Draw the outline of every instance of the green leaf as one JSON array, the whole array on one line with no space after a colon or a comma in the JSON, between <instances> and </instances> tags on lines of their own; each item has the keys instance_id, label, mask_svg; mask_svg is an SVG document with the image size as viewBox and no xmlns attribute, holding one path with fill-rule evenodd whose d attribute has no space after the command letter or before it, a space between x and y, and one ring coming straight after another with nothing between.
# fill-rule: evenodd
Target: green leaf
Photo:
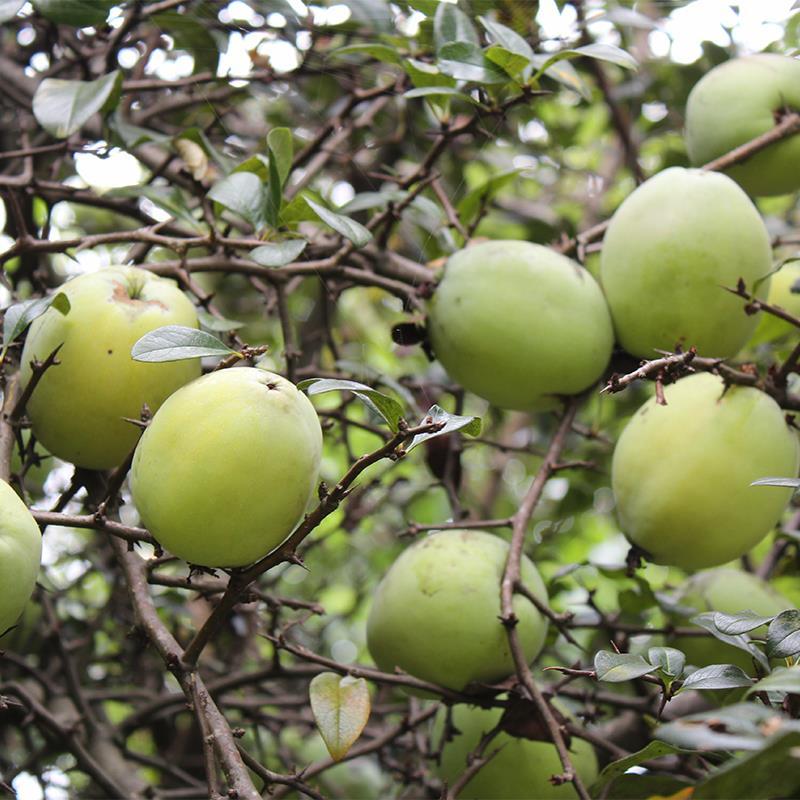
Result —
<instances>
[{"instance_id":1,"label":"green leaf","mask_svg":"<svg viewBox=\"0 0 800 800\"><path fill-rule=\"evenodd\" d=\"M474 416L464 416L454 415L449 413L437 405L433 405L418 424L439 423L444 423L442 428L436 431L416 435L406 449L407 453L425 441L458 431L470 436L479 436L482 426L481 418Z\"/></svg>"},{"instance_id":2,"label":"green leaf","mask_svg":"<svg viewBox=\"0 0 800 800\"><path fill-rule=\"evenodd\" d=\"M526 70L533 67L529 58L513 52L500 45L495 44L488 48L485 53L487 59L498 66L511 77L517 79L522 79Z\"/></svg>"},{"instance_id":3,"label":"green leaf","mask_svg":"<svg viewBox=\"0 0 800 800\"><path fill-rule=\"evenodd\" d=\"M797 724L775 709L750 702L745 702L688 715L655 730L658 738L681 747L705 751L714 750L756 750L762 747L766 739L765 730L777 731Z\"/></svg>"},{"instance_id":4,"label":"green leaf","mask_svg":"<svg viewBox=\"0 0 800 800\"><path fill-rule=\"evenodd\" d=\"M520 170L514 169L510 171L494 174L479 186L468 192L459 203L457 207L458 214L462 221L466 223L472 222L479 210L503 188L512 182L518 177Z\"/></svg>"},{"instance_id":5,"label":"green leaf","mask_svg":"<svg viewBox=\"0 0 800 800\"><path fill-rule=\"evenodd\" d=\"M109 122L110 129L118 136L125 148L132 149L146 143L152 142L158 144L164 144L172 140L172 136L132 124L124 119L120 109L116 109L110 117Z\"/></svg>"},{"instance_id":6,"label":"green leaf","mask_svg":"<svg viewBox=\"0 0 800 800\"><path fill-rule=\"evenodd\" d=\"M684 653L676 648L666 647L652 647L648 649L647 660L652 664L658 666L661 672L670 677L677 678L682 674L685 664L686 657Z\"/></svg>"},{"instance_id":7,"label":"green leaf","mask_svg":"<svg viewBox=\"0 0 800 800\"><path fill-rule=\"evenodd\" d=\"M277 160L271 148L268 150L269 162L269 180L266 189L265 216L267 222L271 227L276 228L279 226L280 214L282 203L282 183L277 164Z\"/></svg>"},{"instance_id":8,"label":"green leaf","mask_svg":"<svg viewBox=\"0 0 800 800\"><path fill-rule=\"evenodd\" d=\"M508 51L523 57L530 61L534 58L534 51L526 40L512 29L485 17L478 17L479 21L489 34L494 44L500 45Z\"/></svg>"},{"instance_id":9,"label":"green leaf","mask_svg":"<svg viewBox=\"0 0 800 800\"><path fill-rule=\"evenodd\" d=\"M598 680L609 682L622 682L631 680L656 671L657 667L644 660L641 656L627 653L617 653L609 651L600 651L595 654L594 661L594 668Z\"/></svg>"},{"instance_id":10,"label":"green leaf","mask_svg":"<svg viewBox=\"0 0 800 800\"><path fill-rule=\"evenodd\" d=\"M139 186L122 187L108 192L105 196L118 197L131 197L135 198L144 197L174 218L185 223L191 228L196 230L202 228L202 223L194 217L191 210L188 206L185 195L176 187L172 185L143 185Z\"/></svg>"},{"instance_id":11,"label":"green leaf","mask_svg":"<svg viewBox=\"0 0 800 800\"><path fill-rule=\"evenodd\" d=\"M105 22L112 7L117 4L116 0L33 0L33 5L37 12L52 22L78 27L100 26Z\"/></svg>"},{"instance_id":12,"label":"green leaf","mask_svg":"<svg viewBox=\"0 0 800 800\"><path fill-rule=\"evenodd\" d=\"M250 252L250 258L262 266L269 267L280 267L295 261L305 249L308 243L305 239L292 239L279 242L269 243L256 248Z\"/></svg>"},{"instance_id":13,"label":"green leaf","mask_svg":"<svg viewBox=\"0 0 800 800\"><path fill-rule=\"evenodd\" d=\"M227 209L239 215L252 224L257 230L263 227L265 223L266 192L264 185L257 175L251 172L234 172L216 183L211 188L207 194L208 198L218 203Z\"/></svg>"},{"instance_id":14,"label":"green leaf","mask_svg":"<svg viewBox=\"0 0 800 800\"><path fill-rule=\"evenodd\" d=\"M397 432L399 428L399 422L403 414L403 407L397 400L366 385L349 380L323 379L306 379L297 384L299 389L304 390L311 396L333 391L349 391L380 417L384 419L392 432Z\"/></svg>"},{"instance_id":15,"label":"green leaf","mask_svg":"<svg viewBox=\"0 0 800 800\"><path fill-rule=\"evenodd\" d=\"M795 478L766 477L768 478L759 479L751 483L751 486L769 486L791 488L796 489L800 487L800 479Z\"/></svg>"},{"instance_id":16,"label":"green leaf","mask_svg":"<svg viewBox=\"0 0 800 800\"><path fill-rule=\"evenodd\" d=\"M584 99L591 100L591 92L589 88L571 63L565 59L574 57L574 51L566 51L550 56L540 54L534 56L533 63L537 71L532 77L532 81L538 81L543 74L575 91Z\"/></svg>"},{"instance_id":17,"label":"green leaf","mask_svg":"<svg viewBox=\"0 0 800 800\"><path fill-rule=\"evenodd\" d=\"M268 148L270 153L270 158L274 159L277 172L280 178L280 184L283 188L291 171L293 156L293 141L291 132L288 128L282 127L271 129L267 137Z\"/></svg>"},{"instance_id":18,"label":"green leaf","mask_svg":"<svg viewBox=\"0 0 800 800\"><path fill-rule=\"evenodd\" d=\"M719 612L713 612L713 620L714 624L719 631L725 634L732 635L738 635L750 632L770 622L775 616L761 616L752 611L746 610L736 614L726 614Z\"/></svg>"},{"instance_id":19,"label":"green leaf","mask_svg":"<svg viewBox=\"0 0 800 800\"><path fill-rule=\"evenodd\" d=\"M420 97L445 96L456 97L477 106L481 104L472 97L472 96L453 87L443 86L430 86L426 87L420 87L409 90L404 93L403 97L411 99Z\"/></svg>"},{"instance_id":20,"label":"green leaf","mask_svg":"<svg viewBox=\"0 0 800 800\"><path fill-rule=\"evenodd\" d=\"M337 58L348 55L364 55L385 63L400 64L402 60L396 49L379 43L367 43L363 44L355 44L344 47L338 48L332 53L331 58Z\"/></svg>"},{"instance_id":21,"label":"green leaf","mask_svg":"<svg viewBox=\"0 0 800 800\"><path fill-rule=\"evenodd\" d=\"M485 54L477 44L466 42L451 42L440 48L438 55L438 65L441 72L457 80L487 84L504 83L508 82L508 75L486 58Z\"/></svg>"},{"instance_id":22,"label":"green leaf","mask_svg":"<svg viewBox=\"0 0 800 800\"><path fill-rule=\"evenodd\" d=\"M691 796L693 800L773 800L777 798L795 797L800 785L800 772L798 768L797 751L800 746L800 731L794 730L772 737L761 750L729 761L696 786Z\"/></svg>"},{"instance_id":23,"label":"green leaf","mask_svg":"<svg viewBox=\"0 0 800 800\"><path fill-rule=\"evenodd\" d=\"M692 617L690 621L712 634L716 639L746 652L758 662L763 668L768 669L768 662L762 651L754 644L746 634L731 635L724 633L717 628L715 621L715 616L717 612L706 612Z\"/></svg>"},{"instance_id":24,"label":"green leaf","mask_svg":"<svg viewBox=\"0 0 800 800\"><path fill-rule=\"evenodd\" d=\"M407 59L403 61L403 66L415 87L440 86L444 86L455 87L456 81L449 76L444 74L434 65L414 59Z\"/></svg>"},{"instance_id":25,"label":"green leaf","mask_svg":"<svg viewBox=\"0 0 800 800\"><path fill-rule=\"evenodd\" d=\"M407 192L400 190L392 189L388 189L378 192L365 192L357 194L347 203L341 207L341 211L348 214L356 213L360 211L378 208L385 208L390 203L398 203L405 199Z\"/></svg>"},{"instance_id":26,"label":"green leaf","mask_svg":"<svg viewBox=\"0 0 800 800\"><path fill-rule=\"evenodd\" d=\"M262 154L256 154L246 159L234 167L231 173L244 172L249 172L255 174L266 184L269 179L269 158Z\"/></svg>"},{"instance_id":27,"label":"green leaf","mask_svg":"<svg viewBox=\"0 0 800 800\"><path fill-rule=\"evenodd\" d=\"M119 71L114 71L92 82L86 82L47 78L40 83L33 97L33 113L40 125L49 133L57 138L65 138L78 131L96 112L112 110L119 100L123 74Z\"/></svg>"},{"instance_id":28,"label":"green leaf","mask_svg":"<svg viewBox=\"0 0 800 800\"><path fill-rule=\"evenodd\" d=\"M14 18L17 14L24 4L25 0L0 0L0 23L3 23Z\"/></svg>"},{"instance_id":29,"label":"green leaf","mask_svg":"<svg viewBox=\"0 0 800 800\"><path fill-rule=\"evenodd\" d=\"M70 302L66 294L59 292L42 298L32 299L11 305L5 311L3 317L3 337L2 352L0 358L4 357L9 346L34 320L43 314L52 306L64 316L70 311Z\"/></svg>"},{"instance_id":30,"label":"green leaf","mask_svg":"<svg viewBox=\"0 0 800 800\"><path fill-rule=\"evenodd\" d=\"M477 33L468 16L454 4L441 2L437 8L434 18L434 40L437 51L449 43L463 42L479 47L480 41Z\"/></svg>"},{"instance_id":31,"label":"green leaf","mask_svg":"<svg viewBox=\"0 0 800 800\"><path fill-rule=\"evenodd\" d=\"M239 329L244 327L245 323L214 316L204 309L198 307L197 315L202 327L208 330L220 332L226 332Z\"/></svg>"},{"instance_id":32,"label":"green leaf","mask_svg":"<svg viewBox=\"0 0 800 800\"><path fill-rule=\"evenodd\" d=\"M687 676L683 683L678 691L690 690L714 690L747 687L752 686L752 680L740 667L730 664L714 664L699 669Z\"/></svg>"},{"instance_id":33,"label":"green leaf","mask_svg":"<svg viewBox=\"0 0 800 800\"><path fill-rule=\"evenodd\" d=\"M628 69L638 69L638 63L634 57L624 50L613 45L600 43L594 43L575 48L574 52L579 55L588 57L613 63Z\"/></svg>"},{"instance_id":34,"label":"green leaf","mask_svg":"<svg viewBox=\"0 0 800 800\"><path fill-rule=\"evenodd\" d=\"M781 667L777 668L770 674L757 682L749 688L747 694L765 691L773 692L777 691L795 694L800 694L800 666L792 666L790 667Z\"/></svg>"},{"instance_id":35,"label":"green leaf","mask_svg":"<svg viewBox=\"0 0 800 800\"><path fill-rule=\"evenodd\" d=\"M606 765L600 773L590 788L589 792L592 797L602 796L604 788L633 767L653 759L681 752L679 748L667 743L659 741L651 741L643 748L625 757Z\"/></svg>"},{"instance_id":36,"label":"green leaf","mask_svg":"<svg viewBox=\"0 0 800 800\"><path fill-rule=\"evenodd\" d=\"M311 200L308 196L304 195L305 201L320 219L340 234L351 241L358 247L364 247L372 238L371 232L362 225L346 216L338 214Z\"/></svg>"},{"instance_id":37,"label":"green leaf","mask_svg":"<svg viewBox=\"0 0 800 800\"><path fill-rule=\"evenodd\" d=\"M224 356L236 353L216 337L202 330L179 325L169 325L152 330L140 338L133 346L131 352L132 358L137 361L150 363L175 361L206 356Z\"/></svg>"},{"instance_id":38,"label":"green leaf","mask_svg":"<svg viewBox=\"0 0 800 800\"><path fill-rule=\"evenodd\" d=\"M776 617L769 626L767 635L766 652L769 658L785 658L800 653L800 611L792 609L784 611Z\"/></svg>"},{"instance_id":39,"label":"green leaf","mask_svg":"<svg viewBox=\"0 0 800 800\"><path fill-rule=\"evenodd\" d=\"M309 684L309 693L312 712L319 731L331 756L334 761L341 761L361 734L369 719L371 706L367 682L362 678L355 678L328 672L315 676Z\"/></svg>"}]
</instances>

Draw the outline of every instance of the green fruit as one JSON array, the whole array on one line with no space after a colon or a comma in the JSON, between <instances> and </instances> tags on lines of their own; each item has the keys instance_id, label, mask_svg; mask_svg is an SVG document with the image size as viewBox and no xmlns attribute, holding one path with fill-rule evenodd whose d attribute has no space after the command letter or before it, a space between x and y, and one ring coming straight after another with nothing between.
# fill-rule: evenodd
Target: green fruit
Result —
<instances>
[{"instance_id":1,"label":"green fruit","mask_svg":"<svg viewBox=\"0 0 800 800\"><path fill-rule=\"evenodd\" d=\"M601 259L602 284L611 310L618 341L627 351L643 358L658 358L657 349L671 351L678 345L695 346L704 357L730 357L746 343L758 321L744 313L742 300L727 292L742 278L750 291L771 269L770 237L762 220L749 198L733 181L722 174L676 168L667 169L642 184L618 207L605 234ZM767 298L769 279L758 285L757 296Z\"/></svg>"},{"instance_id":2,"label":"green fruit","mask_svg":"<svg viewBox=\"0 0 800 800\"><path fill-rule=\"evenodd\" d=\"M428 329L435 354L453 380L499 407L524 410L555 405L555 396L578 394L599 379L609 360L613 343L613 333L608 310L599 286L590 273L576 263L546 247L520 241L491 241L473 246L451 255L431 302Z\"/></svg>"},{"instance_id":3,"label":"green fruit","mask_svg":"<svg viewBox=\"0 0 800 800\"><path fill-rule=\"evenodd\" d=\"M58 364L45 371L26 407L37 439L55 456L90 469L110 469L121 463L138 440L139 429L122 418L139 419L144 403L154 412L171 393L200 374L199 359L161 363L141 363L131 360L131 346L147 332L171 324L199 327L194 307L174 282L133 267L117 267L86 274L69 281L60 290L70 299L70 311L65 315L52 307L32 323L23 348L21 375L24 384L30 380L32 359L44 361L59 344Z\"/></svg>"},{"instance_id":4,"label":"green fruit","mask_svg":"<svg viewBox=\"0 0 800 800\"><path fill-rule=\"evenodd\" d=\"M0 634L4 633L17 622L34 590L41 560L42 540L38 525L23 502L7 482L0 480Z\"/></svg>"},{"instance_id":5,"label":"green fruit","mask_svg":"<svg viewBox=\"0 0 800 800\"><path fill-rule=\"evenodd\" d=\"M775 401L756 388L735 386L725 391L724 383L716 376L706 373L691 376L665 388L667 406L658 405L653 397L632 416L617 442L612 461L612 483L622 530L654 562L692 569L719 565L743 555L765 537L780 518L791 496L791 489L749 485L755 480L770 476L795 477L798 469L798 440Z\"/></svg>"},{"instance_id":6,"label":"green fruit","mask_svg":"<svg viewBox=\"0 0 800 800\"><path fill-rule=\"evenodd\" d=\"M771 305L778 306L796 317L800 318L800 292L792 291L793 287L800 282L800 261L792 261L782 266L780 270L772 275L769 293L767 300ZM759 344L763 342L781 340L792 334L800 335L800 328L769 313L761 312L757 329L750 344Z\"/></svg>"},{"instance_id":7,"label":"green fruit","mask_svg":"<svg viewBox=\"0 0 800 800\"><path fill-rule=\"evenodd\" d=\"M235 368L211 373L178 390L162 406L146 430L135 451L130 480L133 499L145 524L165 548L191 563L214 567L242 566L254 562L280 545L300 520L316 487L322 447L322 434L317 414L307 397L283 377L257 368Z\"/></svg>"},{"instance_id":8,"label":"green fruit","mask_svg":"<svg viewBox=\"0 0 800 800\"><path fill-rule=\"evenodd\" d=\"M500 621L500 585L509 549L506 541L488 533L472 530L447 530L424 537L403 552L386 574L376 590L367 625L367 646L379 668L390 673L397 667L420 679L461 691L470 683L499 681L514 672L514 663L508 646L506 630ZM517 629L526 659L531 662L542 650L547 630L547 621L527 598L516 595L513 606L519 621ZM521 579L528 590L543 602L547 601L546 590L535 566L527 557L522 557Z\"/></svg>"},{"instance_id":9,"label":"green fruit","mask_svg":"<svg viewBox=\"0 0 800 800\"><path fill-rule=\"evenodd\" d=\"M758 54L727 61L708 72L692 89L686 107L686 145L693 165L701 165L719 157L773 128L779 115L786 110L800 110L800 60L775 54ZM774 143L725 172L735 180L751 195L776 195L792 192L800 188L800 138L793 136Z\"/></svg>"},{"instance_id":10,"label":"green fruit","mask_svg":"<svg viewBox=\"0 0 800 800\"><path fill-rule=\"evenodd\" d=\"M460 800L555 800L578 797L570 784L554 786L549 777L563 773L563 767L555 747L552 743L519 738L501 732L492 739L485 751L485 755L500 750L466 785L458 796ZM457 704L452 710L452 723L460 733L443 746L441 765L437 771L441 778L452 785L466 769L468 757L478 745L482 736L496 726L502 714L500 709L481 709ZM591 744L573 737L570 756L575 770L586 785L592 784L598 773L597 760ZM440 735L443 728L443 715L439 716L437 727Z\"/></svg>"},{"instance_id":11,"label":"green fruit","mask_svg":"<svg viewBox=\"0 0 800 800\"><path fill-rule=\"evenodd\" d=\"M735 568L718 568L699 572L689 579L675 598L680 606L693 609L696 614L713 611L728 614L737 614L747 609L763 616L774 616L787 609L794 608L793 603L785 598L765 581L754 575ZM752 671L752 658L744 651L710 637L679 637L673 645L686 654L687 663L700 667L712 664L733 663L748 672ZM749 633L752 637L763 638L766 634L766 625Z\"/></svg>"},{"instance_id":12,"label":"green fruit","mask_svg":"<svg viewBox=\"0 0 800 800\"><path fill-rule=\"evenodd\" d=\"M38 652L42 645L42 624L43 610L41 605L31 599L25 606L13 627L4 634L0 631L0 650L7 650L21 654L26 654L34 651Z\"/></svg>"}]
</instances>

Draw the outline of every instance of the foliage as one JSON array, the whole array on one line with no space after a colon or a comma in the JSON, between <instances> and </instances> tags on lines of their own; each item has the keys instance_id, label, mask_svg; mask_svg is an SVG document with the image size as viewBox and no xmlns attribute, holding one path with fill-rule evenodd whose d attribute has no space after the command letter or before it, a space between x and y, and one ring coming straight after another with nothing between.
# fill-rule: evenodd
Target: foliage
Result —
<instances>
[{"instance_id":1,"label":"foliage","mask_svg":"<svg viewBox=\"0 0 800 800\"><path fill-rule=\"evenodd\" d=\"M454 798L464 782L443 786L434 766L443 743L432 724L442 705L468 701L506 710L497 730L541 740L584 738L596 748L601 770L595 784L560 787L581 797L800 797L800 772L791 766L800 742L800 610L788 609L773 617L748 613L746 596L738 613L680 607L673 599L688 573L636 559L616 520L608 473L614 444L632 413L666 381L703 368L770 392L787 411L798 411L796 331L750 345L732 363L720 364L713 353L675 353L644 365L618 348L603 379L579 398L550 412L503 412L455 385L435 359L425 333L426 309L448 255L478 239L519 239L556 248L595 274L603 224L643 178L688 162L681 134L686 96L698 79L737 50L706 42L701 57L686 65L659 54L675 4L598 0L528 3L511 0L342 0L306 5L298 0L0 1L0 196L4 394L0 428L0 477L10 477L43 529L45 555L36 595L17 626L0 643L0 792L26 797L327 797ZM51 459L30 434L16 381L25 329L50 306L69 316L59 285L77 273L131 263L173 279L195 303L202 329L162 328L141 338L133 351L138 362L202 357L205 371L257 363L298 383L317 408L325 439L318 495L286 544L250 568L197 570L162 550L140 523L123 470L98 473ZM499 685L470 687L464 694L375 668L365 644L366 619L378 582L412 538L459 525L524 536L524 549L548 585L550 632L540 659ZM741 562L800 605L797 506ZM794 195L757 201L773 239L776 266L796 255L800 219ZM747 664L692 664L675 642L683 636L735 645ZM794 10L772 52L794 53L800 12ZM796 475L765 475L753 492L798 486ZM541 20L548 8L567 28L554 34ZM749 313L771 313L741 285ZM492 752L488 736L470 767Z\"/></svg>"}]
</instances>

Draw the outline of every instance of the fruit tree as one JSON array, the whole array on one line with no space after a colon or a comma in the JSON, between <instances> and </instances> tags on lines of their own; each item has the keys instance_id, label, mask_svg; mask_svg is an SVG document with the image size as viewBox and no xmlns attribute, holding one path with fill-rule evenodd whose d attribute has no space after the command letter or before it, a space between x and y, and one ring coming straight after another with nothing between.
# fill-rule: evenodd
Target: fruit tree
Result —
<instances>
[{"instance_id":1,"label":"fruit tree","mask_svg":"<svg viewBox=\"0 0 800 800\"><path fill-rule=\"evenodd\" d=\"M800 349L800 1L763 0L0 0L0 795L27 800L255 800L262 797L323 800L544 800L548 798L800 798Z\"/></svg>"}]
</instances>

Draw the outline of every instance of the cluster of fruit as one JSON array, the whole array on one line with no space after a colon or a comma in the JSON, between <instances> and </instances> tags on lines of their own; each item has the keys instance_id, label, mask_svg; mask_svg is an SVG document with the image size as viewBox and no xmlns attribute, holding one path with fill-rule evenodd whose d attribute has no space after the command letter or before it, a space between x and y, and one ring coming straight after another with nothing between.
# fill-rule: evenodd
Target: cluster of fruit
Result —
<instances>
[{"instance_id":1,"label":"cluster of fruit","mask_svg":"<svg viewBox=\"0 0 800 800\"><path fill-rule=\"evenodd\" d=\"M133 362L130 347L146 332L170 324L199 327L194 307L172 282L135 268L114 268L76 278L62 287L72 306L66 316L50 309L31 325L22 356L22 381L38 380L27 409L36 437L52 454L90 470L118 467L136 444L130 478L131 494L145 524L168 550L193 564L234 568L252 563L282 543L305 511L317 483L322 443L320 424L310 401L284 378L257 368L226 369L201 377L198 360L154 364ZM494 241L469 247L451 256L430 305L428 329L434 352L453 380L499 407L526 411L556 407L561 396L578 394L596 383L606 369L615 343L643 359L683 344L712 357L733 357L752 335L756 320L743 312L741 299L724 290L742 281L762 298L770 291L771 239L748 194L779 193L800 187L800 136L765 150L727 174L671 167L645 182L617 209L605 237L598 280L582 266L548 248L524 242ZM797 439L774 400L754 387L726 387L718 376L699 373L666 388L666 406L649 400L628 423L614 452L612 482L623 532L649 559L689 569L720 565L747 552L776 525L790 496L787 489L750 489L751 481L769 475L796 475L800 456ZM499 587L509 548L502 539L481 531L451 530L431 535L405 550L378 588L368 623L368 646L378 665L461 691L471 682L494 682L514 671L500 615ZM718 156L769 128L800 82L800 61L762 55L729 63L708 74L691 93L687 117L687 147L695 162ZM0 633L15 622L33 589L42 548L38 527L10 486L0 483ZM514 605L524 655L532 662L543 646L548 624L531 600L517 594ZM767 120L744 109L737 86L746 78L773 92L774 105ZM546 604L546 589L533 563L523 557L521 579L529 594ZM134 424L144 405L156 413L139 442ZM45 360L59 346L58 364L39 375L31 362Z\"/></svg>"}]
</instances>

